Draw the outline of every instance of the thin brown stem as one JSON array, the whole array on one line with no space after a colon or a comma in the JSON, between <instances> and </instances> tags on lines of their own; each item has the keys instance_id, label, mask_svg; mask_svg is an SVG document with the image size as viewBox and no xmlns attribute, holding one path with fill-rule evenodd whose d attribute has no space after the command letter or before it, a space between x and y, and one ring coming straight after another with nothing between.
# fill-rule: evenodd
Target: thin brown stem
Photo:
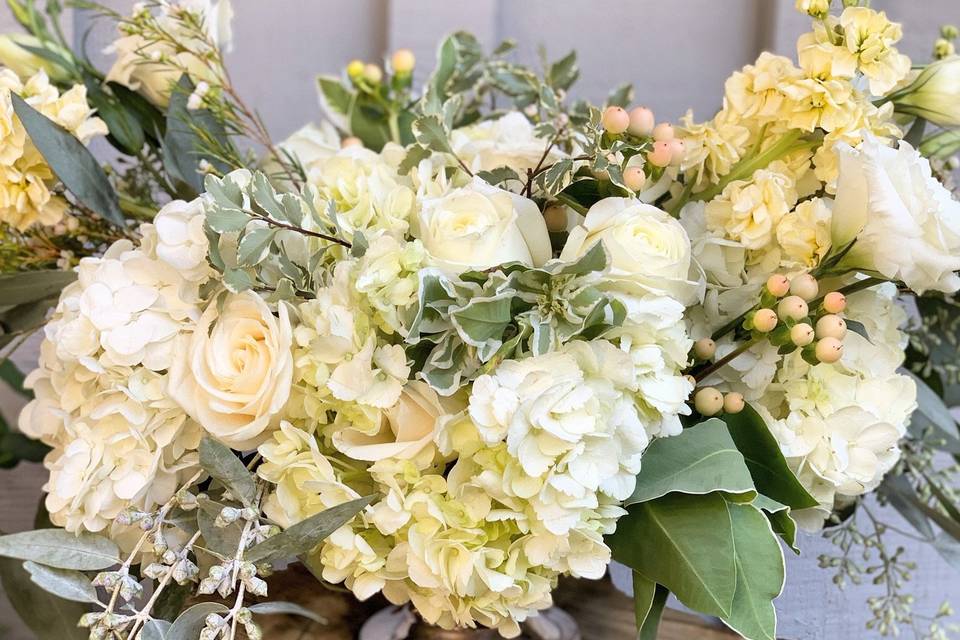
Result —
<instances>
[{"instance_id":1,"label":"thin brown stem","mask_svg":"<svg viewBox=\"0 0 960 640\"><path fill-rule=\"evenodd\" d=\"M745 342L725 356L696 372L692 374L698 382L706 378L713 373L725 366L758 342L758 339L752 339Z\"/></svg>"},{"instance_id":2,"label":"thin brown stem","mask_svg":"<svg viewBox=\"0 0 960 640\"><path fill-rule=\"evenodd\" d=\"M278 221L270 217L253 212L249 212L256 218L265 222L272 226L294 231L303 235L314 237L338 244L347 248L351 248L352 244L345 240L323 233L310 230L294 225Z\"/></svg>"}]
</instances>

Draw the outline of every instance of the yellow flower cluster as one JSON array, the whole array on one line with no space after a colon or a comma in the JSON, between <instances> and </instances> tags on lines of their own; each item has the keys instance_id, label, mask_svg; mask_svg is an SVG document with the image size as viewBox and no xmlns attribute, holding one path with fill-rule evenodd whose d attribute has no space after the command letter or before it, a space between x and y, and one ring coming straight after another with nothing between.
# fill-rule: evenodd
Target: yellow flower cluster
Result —
<instances>
[{"instance_id":1,"label":"yellow flower cluster","mask_svg":"<svg viewBox=\"0 0 960 640\"><path fill-rule=\"evenodd\" d=\"M108 129L99 118L94 117L86 99L86 87L77 85L62 94L50 82L45 72L40 71L23 83L11 69L1 68L0 73L0 221L23 230L34 224L52 225L61 221L68 204L50 191L55 178L49 166L28 137L13 109L12 94L18 94L30 105L86 143L95 135L105 135Z\"/></svg>"}]
</instances>

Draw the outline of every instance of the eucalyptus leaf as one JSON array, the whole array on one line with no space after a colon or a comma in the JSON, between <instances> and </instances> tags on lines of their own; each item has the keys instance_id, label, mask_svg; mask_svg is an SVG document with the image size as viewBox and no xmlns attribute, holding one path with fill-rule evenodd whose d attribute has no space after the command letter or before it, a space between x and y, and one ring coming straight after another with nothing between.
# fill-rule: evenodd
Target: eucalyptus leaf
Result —
<instances>
[{"instance_id":1,"label":"eucalyptus leaf","mask_svg":"<svg viewBox=\"0 0 960 640\"><path fill-rule=\"evenodd\" d=\"M226 140L226 134L222 126L207 109L187 109L188 98L194 90L194 86L187 74L183 74L172 92L167 110L166 129L162 144L164 166L169 174L177 178L199 194L203 191L204 177L199 168L201 159L205 159L223 174L230 168L218 159L202 154L202 144L196 130L202 130L215 139Z\"/></svg>"},{"instance_id":2,"label":"eucalyptus leaf","mask_svg":"<svg viewBox=\"0 0 960 640\"><path fill-rule=\"evenodd\" d=\"M913 436L919 438L924 435L924 430L930 429L933 433L926 439L931 445L955 454L960 454L960 437L957 424L949 409L939 395L921 379L913 373L902 368L899 372L909 376L914 380L917 392L917 408L911 416L909 430Z\"/></svg>"},{"instance_id":3,"label":"eucalyptus leaf","mask_svg":"<svg viewBox=\"0 0 960 640\"><path fill-rule=\"evenodd\" d=\"M0 556L32 561L56 568L81 570L102 570L120 563L119 550L115 543L100 535L89 533L73 533L60 529L40 529L0 536Z\"/></svg>"},{"instance_id":4,"label":"eucalyptus leaf","mask_svg":"<svg viewBox=\"0 0 960 640\"><path fill-rule=\"evenodd\" d=\"M200 442L199 452L201 467L214 478L220 482L229 490L232 495L246 506L253 506L256 496L256 485L252 474L248 471L243 463L231 449L214 438L206 435Z\"/></svg>"},{"instance_id":5,"label":"eucalyptus leaf","mask_svg":"<svg viewBox=\"0 0 960 640\"><path fill-rule=\"evenodd\" d=\"M140 638L140 640L166 640L172 623L165 620L152 619L144 623Z\"/></svg>"},{"instance_id":6,"label":"eucalyptus leaf","mask_svg":"<svg viewBox=\"0 0 960 640\"><path fill-rule=\"evenodd\" d=\"M722 420L713 418L686 429L679 435L655 440L647 449L634 492L625 502L625 506L652 500L673 492L693 494L703 494L719 491L731 493L747 493L755 491L754 485L743 457L736 447Z\"/></svg>"},{"instance_id":7,"label":"eucalyptus leaf","mask_svg":"<svg viewBox=\"0 0 960 640\"><path fill-rule=\"evenodd\" d=\"M337 529L347 523L377 496L371 495L352 500L323 511L307 518L289 527L280 533L259 543L248 549L244 555L245 560L256 563L271 562L300 555L308 552Z\"/></svg>"},{"instance_id":8,"label":"eucalyptus leaf","mask_svg":"<svg viewBox=\"0 0 960 640\"><path fill-rule=\"evenodd\" d=\"M221 614L229 610L222 604L214 602L203 602L192 606L181 613L167 630L163 640L197 640L205 624L206 617L211 614Z\"/></svg>"},{"instance_id":9,"label":"eucalyptus leaf","mask_svg":"<svg viewBox=\"0 0 960 640\"><path fill-rule=\"evenodd\" d=\"M11 273L0 275L0 300L4 306L14 306L44 300L58 295L68 285L77 279L77 273L72 271L49 270L29 271Z\"/></svg>"},{"instance_id":10,"label":"eucalyptus leaf","mask_svg":"<svg viewBox=\"0 0 960 640\"><path fill-rule=\"evenodd\" d=\"M934 531L926 515L916 506L920 499L906 476L893 472L887 474L879 488L880 492L891 506L921 534L930 541L934 538Z\"/></svg>"},{"instance_id":11,"label":"eucalyptus leaf","mask_svg":"<svg viewBox=\"0 0 960 640\"><path fill-rule=\"evenodd\" d=\"M818 501L806 491L786 462L775 438L770 432L762 417L748 403L741 412L734 414L724 414L723 419L736 446L743 455L758 492L794 509L800 509L818 506Z\"/></svg>"},{"instance_id":12,"label":"eucalyptus leaf","mask_svg":"<svg viewBox=\"0 0 960 640\"><path fill-rule=\"evenodd\" d=\"M718 493L699 495L671 493L658 499L631 505L627 514L618 521L616 532L606 538L615 559L670 590L685 605L707 615L726 616L733 610L737 581L734 534L729 503Z\"/></svg>"},{"instance_id":13,"label":"eucalyptus leaf","mask_svg":"<svg viewBox=\"0 0 960 640\"><path fill-rule=\"evenodd\" d=\"M295 603L283 601L276 601L274 602L264 602L255 604L248 607L251 612L262 615L269 614L277 614L296 615L304 617L321 624L326 624L327 620L313 611Z\"/></svg>"},{"instance_id":14,"label":"eucalyptus leaf","mask_svg":"<svg viewBox=\"0 0 960 640\"><path fill-rule=\"evenodd\" d=\"M80 617L88 612L88 607L81 603L63 599L48 592L33 582L21 561L10 558L0 558L0 582L9 601L19 618L33 633L38 640L87 640L89 631L76 626Z\"/></svg>"},{"instance_id":15,"label":"eucalyptus leaf","mask_svg":"<svg viewBox=\"0 0 960 640\"><path fill-rule=\"evenodd\" d=\"M50 593L64 599L78 602L99 603L96 590L88 577L79 571L64 569L59 569L39 564L32 561L25 561L23 567L30 575L31 580L38 586Z\"/></svg>"},{"instance_id":16,"label":"eucalyptus leaf","mask_svg":"<svg viewBox=\"0 0 960 640\"><path fill-rule=\"evenodd\" d=\"M105 173L93 155L77 138L36 110L16 94L11 94L13 108L31 139L60 181L84 205L107 220L119 226L124 226L125 218L119 206L119 200Z\"/></svg>"}]
</instances>

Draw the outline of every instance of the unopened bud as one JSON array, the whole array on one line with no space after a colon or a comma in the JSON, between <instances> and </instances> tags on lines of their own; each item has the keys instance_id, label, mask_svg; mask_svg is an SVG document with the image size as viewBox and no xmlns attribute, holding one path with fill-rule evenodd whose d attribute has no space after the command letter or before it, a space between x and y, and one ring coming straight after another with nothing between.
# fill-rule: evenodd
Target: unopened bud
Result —
<instances>
[{"instance_id":1,"label":"unopened bud","mask_svg":"<svg viewBox=\"0 0 960 640\"><path fill-rule=\"evenodd\" d=\"M744 408L745 402L742 394L735 392L731 392L724 395L723 402L723 409L725 413L734 414L741 412Z\"/></svg>"},{"instance_id":2,"label":"unopened bud","mask_svg":"<svg viewBox=\"0 0 960 640\"><path fill-rule=\"evenodd\" d=\"M804 299L797 295L791 295L782 299L779 303L777 309L779 316L795 320L800 320L806 317L809 312L808 305Z\"/></svg>"},{"instance_id":3,"label":"unopened bud","mask_svg":"<svg viewBox=\"0 0 960 640\"><path fill-rule=\"evenodd\" d=\"M783 274L773 274L766 280L766 287L768 292L775 297L780 298L784 296L789 292L790 286L790 282Z\"/></svg>"},{"instance_id":4,"label":"unopened bud","mask_svg":"<svg viewBox=\"0 0 960 640\"><path fill-rule=\"evenodd\" d=\"M694 356L698 359L703 360L707 360L713 357L716 351L716 343L711 338L701 338L694 343L693 350Z\"/></svg>"},{"instance_id":5,"label":"unopened bud","mask_svg":"<svg viewBox=\"0 0 960 640\"><path fill-rule=\"evenodd\" d=\"M560 205L550 205L544 210L543 217L548 231L556 233L561 232L566 230L568 221L566 209Z\"/></svg>"},{"instance_id":6,"label":"unopened bud","mask_svg":"<svg viewBox=\"0 0 960 640\"><path fill-rule=\"evenodd\" d=\"M763 308L756 311L753 316L752 321L752 325L755 330L761 333L767 333L771 331L776 327L779 320L777 313L770 309Z\"/></svg>"},{"instance_id":7,"label":"unopened bud","mask_svg":"<svg viewBox=\"0 0 960 640\"><path fill-rule=\"evenodd\" d=\"M609 106L604 111L601 119L601 123L605 131L611 134L617 135L626 131L630 124L630 120L629 116L625 110L618 106Z\"/></svg>"},{"instance_id":8,"label":"unopened bud","mask_svg":"<svg viewBox=\"0 0 960 640\"><path fill-rule=\"evenodd\" d=\"M842 340L846 334L846 323L840 316L832 314L822 316L816 321L816 336L818 339L829 338L834 338L838 340Z\"/></svg>"},{"instance_id":9,"label":"unopened bud","mask_svg":"<svg viewBox=\"0 0 960 640\"><path fill-rule=\"evenodd\" d=\"M952 40L957 38L960 33L955 25L948 24L942 26L940 32L942 37L946 39Z\"/></svg>"},{"instance_id":10,"label":"unopened bud","mask_svg":"<svg viewBox=\"0 0 960 640\"><path fill-rule=\"evenodd\" d=\"M346 68L346 72L349 78L356 80L362 76L364 72L364 66L365 66L363 62L355 59L348 64Z\"/></svg>"},{"instance_id":11,"label":"unopened bud","mask_svg":"<svg viewBox=\"0 0 960 640\"><path fill-rule=\"evenodd\" d=\"M820 340L816 343L815 352L816 358L821 362L830 364L836 362L841 358L843 351L843 345L841 341L832 337L827 337Z\"/></svg>"},{"instance_id":12,"label":"unopened bud","mask_svg":"<svg viewBox=\"0 0 960 640\"><path fill-rule=\"evenodd\" d=\"M698 390L694 396L694 407L701 415L709 417L717 414L723 409L724 401L723 395L716 388L710 387L705 387Z\"/></svg>"},{"instance_id":13,"label":"unopened bud","mask_svg":"<svg viewBox=\"0 0 960 640\"><path fill-rule=\"evenodd\" d=\"M816 278L809 274L802 274L793 278L790 283L790 293L799 297L808 302L816 298L819 292L819 286Z\"/></svg>"},{"instance_id":14,"label":"unopened bud","mask_svg":"<svg viewBox=\"0 0 960 640\"><path fill-rule=\"evenodd\" d=\"M383 75L381 68L377 65L373 63L369 63L364 66L363 71L363 78L368 82L372 84L378 84L381 82Z\"/></svg>"},{"instance_id":15,"label":"unopened bud","mask_svg":"<svg viewBox=\"0 0 960 640\"><path fill-rule=\"evenodd\" d=\"M408 49L399 49L393 53L391 60L391 67L394 73L401 75L408 75L413 71L415 64L415 57L412 51Z\"/></svg>"}]
</instances>

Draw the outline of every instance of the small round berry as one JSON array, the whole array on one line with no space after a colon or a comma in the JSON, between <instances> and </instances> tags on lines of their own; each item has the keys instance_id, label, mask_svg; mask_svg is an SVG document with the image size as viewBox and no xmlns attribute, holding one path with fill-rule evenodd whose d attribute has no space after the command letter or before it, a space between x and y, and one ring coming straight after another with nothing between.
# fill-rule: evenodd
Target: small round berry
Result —
<instances>
[{"instance_id":1,"label":"small round berry","mask_svg":"<svg viewBox=\"0 0 960 640\"><path fill-rule=\"evenodd\" d=\"M356 147L362 147L363 145L362 141L358 138L353 136L349 136L342 139L341 144L341 148Z\"/></svg>"},{"instance_id":2,"label":"small round berry","mask_svg":"<svg viewBox=\"0 0 960 640\"><path fill-rule=\"evenodd\" d=\"M829 292L824 298L823 305L824 310L833 314L841 313L846 308L846 299L844 295L837 291Z\"/></svg>"},{"instance_id":3,"label":"small round berry","mask_svg":"<svg viewBox=\"0 0 960 640\"><path fill-rule=\"evenodd\" d=\"M790 328L790 339L793 344L799 347L803 347L812 343L815 337L815 330L807 323L799 323Z\"/></svg>"},{"instance_id":4,"label":"small round berry","mask_svg":"<svg viewBox=\"0 0 960 640\"><path fill-rule=\"evenodd\" d=\"M817 342L815 348L815 354L817 359L821 362L830 364L836 362L841 358L843 351L843 343L838 339L831 337L826 337Z\"/></svg>"},{"instance_id":5,"label":"small round berry","mask_svg":"<svg viewBox=\"0 0 960 640\"><path fill-rule=\"evenodd\" d=\"M723 395L716 388L710 387L705 387L696 391L694 398L694 407L702 416L712 416L717 414L723 409L724 401Z\"/></svg>"},{"instance_id":6,"label":"small round berry","mask_svg":"<svg viewBox=\"0 0 960 640\"><path fill-rule=\"evenodd\" d=\"M393 54L391 58L391 67L395 74L402 75L407 75L411 73L414 68L416 60L413 52L408 49L398 49Z\"/></svg>"},{"instance_id":7,"label":"small round berry","mask_svg":"<svg viewBox=\"0 0 960 640\"><path fill-rule=\"evenodd\" d=\"M674 138L674 130L671 124L663 122L655 126L652 133L654 140L659 141L667 141Z\"/></svg>"},{"instance_id":8,"label":"small round berry","mask_svg":"<svg viewBox=\"0 0 960 640\"><path fill-rule=\"evenodd\" d=\"M623 108L616 106L610 106L605 109L602 115L601 123L605 131L615 135L623 133L629 128L630 119L628 114Z\"/></svg>"},{"instance_id":9,"label":"small round berry","mask_svg":"<svg viewBox=\"0 0 960 640\"><path fill-rule=\"evenodd\" d=\"M711 338L701 338L694 343L693 350L694 355L697 359L704 360L712 358L716 351L716 343Z\"/></svg>"},{"instance_id":10,"label":"small round berry","mask_svg":"<svg viewBox=\"0 0 960 640\"><path fill-rule=\"evenodd\" d=\"M847 329L845 321L838 315L829 314L823 316L817 320L815 333L818 339L829 338L834 338L838 340L842 340L846 334Z\"/></svg>"},{"instance_id":11,"label":"small round berry","mask_svg":"<svg viewBox=\"0 0 960 640\"><path fill-rule=\"evenodd\" d=\"M790 286L790 293L799 297L808 302L816 298L819 292L819 286L816 278L809 274L801 274L792 279Z\"/></svg>"},{"instance_id":12,"label":"small round berry","mask_svg":"<svg viewBox=\"0 0 960 640\"><path fill-rule=\"evenodd\" d=\"M363 78L368 82L372 84L378 84L381 82L383 75L381 68L377 65L373 63L369 63L364 66L363 73Z\"/></svg>"},{"instance_id":13,"label":"small round berry","mask_svg":"<svg viewBox=\"0 0 960 640\"><path fill-rule=\"evenodd\" d=\"M561 232L567 229L567 213L565 207L558 205L550 205L545 210L543 214L544 220L549 232Z\"/></svg>"},{"instance_id":14,"label":"small round berry","mask_svg":"<svg viewBox=\"0 0 960 640\"><path fill-rule=\"evenodd\" d=\"M755 330L761 333L767 333L771 331L777 326L779 319L777 313L771 309L763 308L757 310L754 314L752 323Z\"/></svg>"},{"instance_id":15,"label":"small round berry","mask_svg":"<svg viewBox=\"0 0 960 640\"><path fill-rule=\"evenodd\" d=\"M655 166L660 167L664 167L670 164L672 157L671 149L668 141L655 141L653 147L653 148L647 155L648 161Z\"/></svg>"},{"instance_id":16,"label":"small round berry","mask_svg":"<svg viewBox=\"0 0 960 640\"><path fill-rule=\"evenodd\" d=\"M646 176L642 168L638 166L633 166L626 169L623 174L623 179L626 186L631 190L638 193L644 186L646 182Z\"/></svg>"},{"instance_id":17,"label":"small round berry","mask_svg":"<svg viewBox=\"0 0 960 640\"><path fill-rule=\"evenodd\" d=\"M655 124L654 114L650 109L641 106L631 109L629 113L629 123L628 132L634 136L643 137L650 136L654 130Z\"/></svg>"},{"instance_id":18,"label":"small round berry","mask_svg":"<svg viewBox=\"0 0 960 640\"><path fill-rule=\"evenodd\" d=\"M348 63L346 68L346 72L349 78L353 79L357 79L361 77L364 72L364 64L361 60L355 59Z\"/></svg>"},{"instance_id":19,"label":"small round berry","mask_svg":"<svg viewBox=\"0 0 960 640\"><path fill-rule=\"evenodd\" d=\"M773 274L766 280L766 290L772 295L778 298L785 296L789 292L790 284L789 280L783 274Z\"/></svg>"},{"instance_id":20,"label":"small round berry","mask_svg":"<svg viewBox=\"0 0 960 640\"><path fill-rule=\"evenodd\" d=\"M723 402L723 409L725 413L736 414L744 410L745 402L742 394L735 392L731 392L724 395Z\"/></svg>"},{"instance_id":21,"label":"small round berry","mask_svg":"<svg viewBox=\"0 0 960 640\"><path fill-rule=\"evenodd\" d=\"M797 295L791 295L782 299L779 303L777 309L778 314L783 317L789 318L793 320L800 320L806 317L809 312L808 305L804 299Z\"/></svg>"},{"instance_id":22,"label":"small round berry","mask_svg":"<svg viewBox=\"0 0 960 640\"><path fill-rule=\"evenodd\" d=\"M675 166L679 166L682 162L685 156L685 145L683 141L676 138L674 138L667 141L670 147L671 153L671 165Z\"/></svg>"}]
</instances>

